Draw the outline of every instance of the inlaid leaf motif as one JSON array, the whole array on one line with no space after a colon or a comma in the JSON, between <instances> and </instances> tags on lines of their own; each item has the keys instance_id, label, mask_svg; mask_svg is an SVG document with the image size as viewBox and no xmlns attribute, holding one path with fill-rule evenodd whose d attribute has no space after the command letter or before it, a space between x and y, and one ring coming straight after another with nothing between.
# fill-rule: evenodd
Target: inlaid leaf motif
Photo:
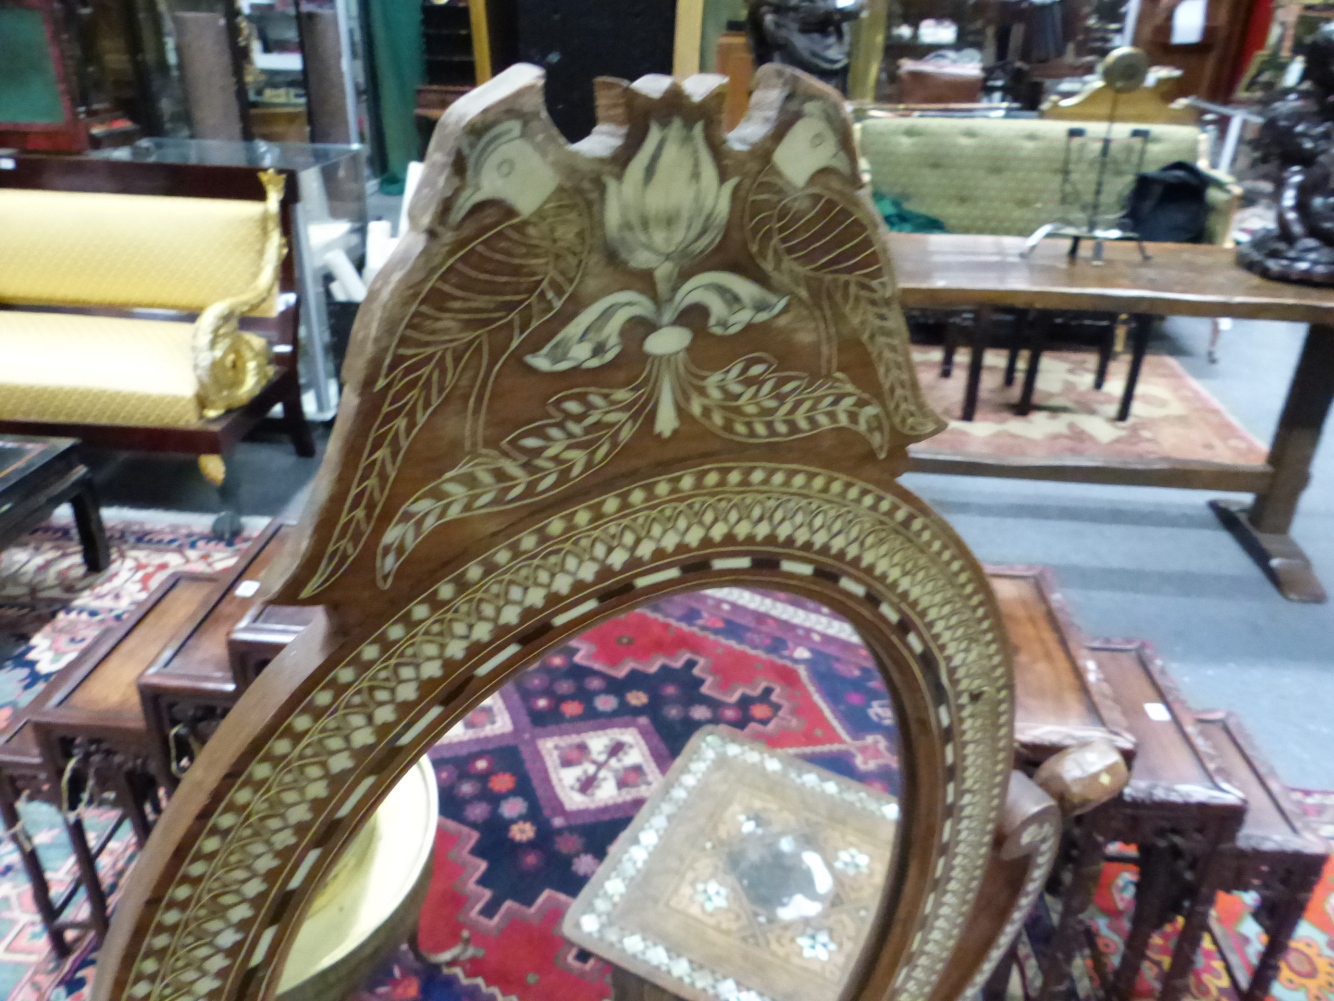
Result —
<instances>
[{"instance_id":1,"label":"inlaid leaf motif","mask_svg":"<svg viewBox=\"0 0 1334 1001\"><path fill-rule=\"evenodd\" d=\"M649 382L647 377L627 388L607 390L581 388L558 394L546 406L552 417L529 425L506 438L497 450L485 450L419 491L401 508L380 541L376 572L382 587L390 583L399 565L427 534L442 523L480 510L499 510L532 500L536 496L561 488L608 461L643 422Z\"/></svg>"},{"instance_id":2,"label":"inlaid leaf motif","mask_svg":"<svg viewBox=\"0 0 1334 1001\"><path fill-rule=\"evenodd\" d=\"M696 304L704 306L708 313L708 329L715 334L724 335L734 334L751 324L765 321L776 315L786 306L789 296L780 296L741 276L726 271L711 271L694 276L683 285L673 298L665 318L668 323L675 320L685 308Z\"/></svg>"},{"instance_id":3,"label":"inlaid leaf motif","mask_svg":"<svg viewBox=\"0 0 1334 1001\"><path fill-rule=\"evenodd\" d=\"M594 368L611 362L622 349L621 330L626 323L636 317L656 321L658 310L656 304L644 294L631 290L623 290L609 294L585 309L572 321L552 338L545 347L525 359L531 367L543 372L559 372L577 367Z\"/></svg>"},{"instance_id":4,"label":"inlaid leaf motif","mask_svg":"<svg viewBox=\"0 0 1334 1001\"><path fill-rule=\"evenodd\" d=\"M882 457L885 453L889 428L883 410L871 396L861 391L840 373L816 379L802 372L778 372L773 357L752 353L716 373L704 374L692 369L689 411L718 434L743 441L793 439L834 427L850 428L862 434Z\"/></svg>"}]
</instances>

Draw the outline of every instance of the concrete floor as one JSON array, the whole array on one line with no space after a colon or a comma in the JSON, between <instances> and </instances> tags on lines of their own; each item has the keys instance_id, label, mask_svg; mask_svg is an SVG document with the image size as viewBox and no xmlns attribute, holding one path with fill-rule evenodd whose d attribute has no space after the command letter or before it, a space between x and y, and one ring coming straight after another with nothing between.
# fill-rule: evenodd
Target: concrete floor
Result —
<instances>
[{"instance_id":1,"label":"concrete floor","mask_svg":"<svg viewBox=\"0 0 1334 1001\"><path fill-rule=\"evenodd\" d=\"M1054 568L1078 624L1090 636L1145 638L1154 644L1194 707L1237 711L1283 779L1295 786L1334 789L1334 605L1300 605L1284 601L1204 505L1218 493L1150 488L1079 485L913 474L904 483L938 507L985 562L1046 564ZM1239 322L1224 336L1219 363L1206 361L1207 323L1177 319L1154 348L1177 354L1187 369L1251 432L1266 443L1275 427L1305 330L1297 325ZM1334 453L1327 440L1318 453L1312 481L1302 500L1293 532L1327 585L1334 591Z\"/></svg>"},{"instance_id":2,"label":"concrete floor","mask_svg":"<svg viewBox=\"0 0 1334 1001\"><path fill-rule=\"evenodd\" d=\"M1287 783L1334 790L1334 605L1296 605L1283 600L1204 506L1211 493L1145 488L1108 487L912 474L904 482L940 508L985 562L1046 564L1054 567L1078 623L1089 636L1145 638L1154 644L1196 708L1231 708L1240 714ZM1172 352L1262 442L1272 434L1304 331L1295 325L1239 323L1224 338L1220 362L1212 366L1205 358L1207 323L1179 320L1170 323L1154 349ZM98 473L104 504L200 511L217 510L217 497L188 459L107 455L100 458ZM242 511L248 514L277 514L310 479L319 461L298 459L284 437L269 432L237 449ZM1327 443L1317 457L1314 479L1303 500L1293 532L1329 586L1334 587L1334 451Z\"/></svg>"}]
</instances>

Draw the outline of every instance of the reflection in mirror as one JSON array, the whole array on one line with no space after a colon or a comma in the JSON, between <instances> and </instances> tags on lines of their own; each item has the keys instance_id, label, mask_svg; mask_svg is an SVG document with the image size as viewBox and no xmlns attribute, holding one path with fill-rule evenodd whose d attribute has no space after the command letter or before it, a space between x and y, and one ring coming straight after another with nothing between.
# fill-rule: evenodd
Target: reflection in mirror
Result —
<instances>
[{"instance_id":1,"label":"reflection in mirror","mask_svg":"<svg viewBox=\"0 0 1334 1001\"><path fill-rule=\"evenodd\" d=\"M609 998L617 987L641 977L682 998L835 1000L846 993L886 892L899 818L899 745L891 696L868 649L848 622L817 603L794 595L732 587L674 594L601 623L548 653L486 699L429 753L440 806L433 868L415 932L350 995L359 1001L514 997L524 1001Z\"/></svg>"}]
</instances>

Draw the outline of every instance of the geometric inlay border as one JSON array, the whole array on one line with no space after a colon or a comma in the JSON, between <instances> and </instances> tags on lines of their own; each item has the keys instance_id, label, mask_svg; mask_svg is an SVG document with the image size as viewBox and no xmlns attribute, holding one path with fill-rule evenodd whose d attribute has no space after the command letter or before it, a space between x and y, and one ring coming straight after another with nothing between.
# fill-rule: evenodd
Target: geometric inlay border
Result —
<instances>
[{"instance_id":1,"label":"geometric inlay border","mask_svg":"<svg viewBox=\"0 0 1334 1001\"><path fill-rule=\"evenodd\" d=\"M1011 766L1012 690L1000 627L967 551L907 499L841 475L791 465L731 463L653 478L557 514L428 588L342 661L326 666L301 707L277 727L198 834L184 863L166 886L133 962L127 997L157 1001L253 996L278 975L266 962L278 930L311 891L312 872L323 866L320 834L355 810L392 760L410 760L455 722L444 706L469 676L504 675L522 663L528 650L555 629L648 586L686 584L692 576L758 569L788 577L821 577L876 613L918 663L927 665L950 774L943 792L947 819L937 851L933 885L894 989L901 1001L925 1001L947 962L978 892ZM604 580L606 586L571 608L562 605ZM742 546L747 556L708 555Z\"/></svg>"}]
</instances>

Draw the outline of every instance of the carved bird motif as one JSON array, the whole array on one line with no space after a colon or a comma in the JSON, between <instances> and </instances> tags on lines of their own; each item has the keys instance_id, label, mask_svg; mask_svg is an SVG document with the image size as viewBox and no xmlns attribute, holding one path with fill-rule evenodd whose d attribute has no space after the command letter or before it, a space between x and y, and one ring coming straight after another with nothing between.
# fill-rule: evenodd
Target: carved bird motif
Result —
<instances>
[{"instance_id":1,"label":"carved bird motif","mask_svg":"<svg viewBox=\"0 0 1334 1001\"><path fill-rule=\"evenodd\" d=\"M944 424L924 400L913 370L905 323L893 300L892 282L878 231L867 220L867 210L853 186L856 182L854 166L841 133L844 124L834 122L825 103L812 100L775 149L772 159L752 184L745 207L746 231L751 252L762 265L806 300L822 325L827 372L837 367L835 330L848 327L857 330L875 362L885 395L891 423L905 436L920 440L940 430ZM821 174L830 169L843 176L836 182Z\"/></svg>"},{"instance_id":2,"label":"carved bird motif","mask_svg":"<svg viewBox=\"0 0 1334 1001\"><path fill-rule=\"evenodd\" d=\"M406 317L384 358L372 390L382 399L332 538L316 573L302 592L302 598L319 592L342 572L365 544L409 445L466 370L475 374L469 393L464 446L467 454L478 450L494 371L530 332L559 308L579 278L589 248L590 230L586 205L577 194L562 186L557 173L523 132L522 123L512 120L496 125L467 150L467 181L453 202L447 222L457 227L477 205L499 201L510 210L482 233L465 230ZM509 328L511 335L498 358L492 359L493 331Z\"/></svg>"}]
</instances>

